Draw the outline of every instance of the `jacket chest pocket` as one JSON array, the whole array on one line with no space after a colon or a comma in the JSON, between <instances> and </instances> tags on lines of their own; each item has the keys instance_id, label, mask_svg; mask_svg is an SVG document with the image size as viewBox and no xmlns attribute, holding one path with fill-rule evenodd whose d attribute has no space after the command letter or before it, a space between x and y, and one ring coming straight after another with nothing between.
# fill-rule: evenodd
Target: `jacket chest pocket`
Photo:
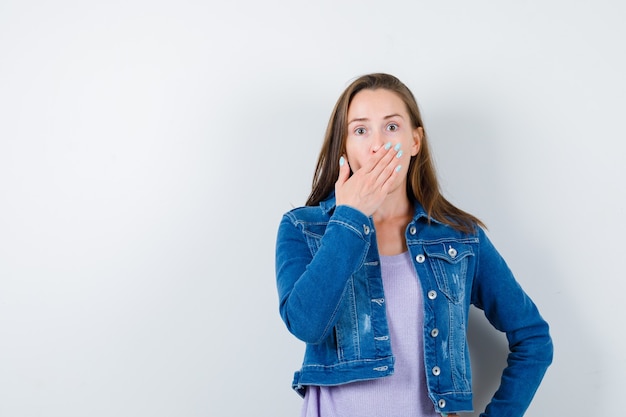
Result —
<instances>
[{"instance_id":1,"label":"jacket chest pocket","mask_svg":"<svg viewBox=\"0 0 626 417\"><path fill-rule=\"evenodd\" d=\"M474 254L471 246L469 245L456 242L448 242L428 245L424 245L424 249L434 276L440 291L444 293L449 300L454 303L461 303L464 299L467 277L467 273L469 261Z\"/></svg>"}]
</instances>

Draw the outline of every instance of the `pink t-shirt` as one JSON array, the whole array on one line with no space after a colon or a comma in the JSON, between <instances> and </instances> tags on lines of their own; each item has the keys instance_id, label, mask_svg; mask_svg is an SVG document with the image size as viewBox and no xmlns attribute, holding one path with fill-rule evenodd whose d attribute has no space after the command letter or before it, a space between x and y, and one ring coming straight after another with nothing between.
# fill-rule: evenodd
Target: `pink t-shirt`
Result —
<instances>
[{"instance_id":1,"label":"pink t-shirt","mask_svg":"<svg viewBox=\"0 0 626 417\"><path fill-rule=\"evenodd\" d=\"M300 417L440 417L427 394L426 380L423 359L423 301L421 289L409 252L393 256L381 256L381 267L392 350L395 357L395 371L393 375L373 380L355 382L336 386L308 386Z\"/></svg>"}]
</instances>

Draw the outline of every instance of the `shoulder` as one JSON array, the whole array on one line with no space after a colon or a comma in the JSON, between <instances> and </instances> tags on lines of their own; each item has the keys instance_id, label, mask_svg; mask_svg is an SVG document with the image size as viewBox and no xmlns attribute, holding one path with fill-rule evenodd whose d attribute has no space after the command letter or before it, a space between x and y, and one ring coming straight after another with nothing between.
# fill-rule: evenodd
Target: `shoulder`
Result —
<instances>
[{"instance_id":1,"label":"shoulder","mask_svg":"<svg viewBox=\"0 0 626 417\"><path fill-rule=\"evenodd\" d=\"M468 243L478 243L486 237L482 228L478 225L475 226L471 232L462 231L455 228L448 224L433 219L421 218L413 221L416 223L417 230L421 232L418 234L419 238L430 241L444 241L451 240L464 241Z\"/></svg>"},{"instance_id":2,"label":"shoulder","mask_svg":"<svg viewBox=\"0 0 626 417\"><path fill-rule=\"evenodd\" d=\"M288 221L294 224L302 223L317 222L327 222L330 216L318 205L316 206L305 206L294 208L290 210L283 215L283 221Z\"/></svg>"},{"instance_id":3,"label":"shoulder","mask_svg":"<svg viewBox=\"0 0 626 417\"><path fill-rule=\"evenodd\" d=\"M295 224L305 222L303 223L316 222L327 222L333 214L335 210L335 202L334 193L331 193L326 199L315 205L296 207L284 214L283 221L288 220Z\"/></svg>"}]
</instances>

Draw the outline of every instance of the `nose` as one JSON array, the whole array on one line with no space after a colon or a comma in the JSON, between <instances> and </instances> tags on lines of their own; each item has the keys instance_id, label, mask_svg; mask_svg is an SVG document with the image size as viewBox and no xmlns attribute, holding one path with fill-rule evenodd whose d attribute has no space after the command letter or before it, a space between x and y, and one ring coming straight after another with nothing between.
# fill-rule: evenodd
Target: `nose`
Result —
<instances>
[{"instance_id":1,"label":"nose","mask_svg":"<svg viewBox=\"0 0 626 417\"><path fill-rule=\"evenodd\" d=\"M379 132L373 132L371 136L371 141L370 150L372 154L373 154L379 151L384 145L384 139L383 135Z\"/></svg>"}]
</instances>

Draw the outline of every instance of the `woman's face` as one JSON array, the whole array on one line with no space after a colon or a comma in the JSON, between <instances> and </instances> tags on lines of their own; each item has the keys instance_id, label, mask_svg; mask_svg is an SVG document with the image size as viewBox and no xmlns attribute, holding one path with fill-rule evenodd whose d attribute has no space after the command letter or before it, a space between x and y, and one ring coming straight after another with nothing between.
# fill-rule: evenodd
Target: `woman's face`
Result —
<instances>
[{"instance_id":1,"label":"woman's face","mask_svg":"<svg viewBox=\"0 0 626 417\"><path fill-rule=\"evenodd\" d=\"M406 106L401 98L395 93L389 90L383 89L370 90L366 89L361 91L354 96L348 109L348 125L346 143L346 152L348 161L353 172L357 171L365 162L388 143L393 147L399 144L402 154L399 160L403 173L400 177L405 180L411 156L418 155L422 134L422 128L413 128Z\"/></svg>"}]
</instances>

